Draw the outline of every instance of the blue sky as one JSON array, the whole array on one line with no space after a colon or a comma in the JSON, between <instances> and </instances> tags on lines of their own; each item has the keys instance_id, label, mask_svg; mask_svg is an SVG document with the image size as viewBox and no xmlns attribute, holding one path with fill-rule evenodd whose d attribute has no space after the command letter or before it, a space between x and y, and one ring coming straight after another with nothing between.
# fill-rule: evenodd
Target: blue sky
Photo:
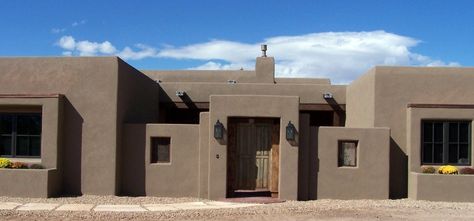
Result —
<instances>
[{"instance_id":1,"label":"blue sky","mask_svg":"<svg viewBox=\"0 0 474 221\"><path fill-rule=\"evenodd\" d=\"M269 45L268 54L276 57L278 75L296 77L328 77L337 83L349 82L372 66L377 65L454 66L474 66L474 27L474 1L367 1L245 1L184 1L180 0L166 1L55 1L51 0L35 1L18 0L14 1L2 1L0 25L2 32L0 36L0 56L62 56L119 55L138 69L224 69L253 68L255 57L259 55L259 44L265 43Z\"/></svg>"}]
</instances>

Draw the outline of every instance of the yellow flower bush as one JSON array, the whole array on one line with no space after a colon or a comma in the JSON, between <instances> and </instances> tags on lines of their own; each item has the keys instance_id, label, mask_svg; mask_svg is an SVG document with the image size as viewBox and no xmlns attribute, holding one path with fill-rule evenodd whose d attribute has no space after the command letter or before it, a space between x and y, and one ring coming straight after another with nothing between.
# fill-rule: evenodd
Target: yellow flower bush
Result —
<instances>
[{"instance_id":1,"label":"yellow flower bush","mask_svg":"<svg viewBox=\"0 0 474 221\"><path fill-rule=\"evenodd\" d=\"M458 170L457 167L449 165L445 165L447 166L443 166L439 167L438 172L440 174L458 174Z\"/></svg>"},{"instance_id":2,"label":"yellow flower bush","mask_svg":"<svg viewBox=\"0 0 474 221\"><path fill-rule=\"evenodd\" d=\"M11 166L12 162L8 159L4 158L0 158L0 168L9 168Z\"/></svg>"}]
</instances>

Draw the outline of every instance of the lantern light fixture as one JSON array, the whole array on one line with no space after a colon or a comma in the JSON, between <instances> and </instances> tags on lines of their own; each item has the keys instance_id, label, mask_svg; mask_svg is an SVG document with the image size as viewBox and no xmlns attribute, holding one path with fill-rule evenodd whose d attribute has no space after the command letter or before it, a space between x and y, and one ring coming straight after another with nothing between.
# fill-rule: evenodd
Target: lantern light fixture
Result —
<instances>
[{"instance_id":1,"label":"lantern light fixture","mask_svg":"<svg viewBox=\"0 0 474 221\"><path fill-rule=\"evenodd\" d=\"M286 127L286 139L289 141L295 141L296 139L296 129L294 125L293 125L291 121L289 121L287 126Z\"/></svg>"},{"instance_id":2,"label":"lantern light fixture","mask_svg":"<svg viewBox=\"0 0 474 221\"><path fill-rule=\"evenodd\" d=\"M214 138L219 140L223 139L224 135L224 126L218 119L214 126Z\"/></svg>"}]
</instances>

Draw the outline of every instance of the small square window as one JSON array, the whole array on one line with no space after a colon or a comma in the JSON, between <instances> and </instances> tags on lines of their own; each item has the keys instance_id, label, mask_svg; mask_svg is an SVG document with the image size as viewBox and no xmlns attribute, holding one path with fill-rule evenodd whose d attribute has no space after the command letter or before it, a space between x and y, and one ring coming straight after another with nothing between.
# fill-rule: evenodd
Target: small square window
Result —
<instances>
[{"instance_id":1,"label":"small square window","mask_svg":"<svg viewBox=\"0 0 474 221\"><path fill-rule=\"evenodd\" d=\"M170 163L170 138L168 137L152 137L151 140L151 163Z\"/></svg>"},{"instance_id":2,"label":"small square window","mask_svg":"<svg viewBox=\"0 0 474 221\"><path fill-rule=\"evenodd\" d=\"M343 166L350 167L356 167L357 165L357 151L358 141L339 141L338 150L338 166L341 167L345 167Z\"/></svg>"}]
</instances>

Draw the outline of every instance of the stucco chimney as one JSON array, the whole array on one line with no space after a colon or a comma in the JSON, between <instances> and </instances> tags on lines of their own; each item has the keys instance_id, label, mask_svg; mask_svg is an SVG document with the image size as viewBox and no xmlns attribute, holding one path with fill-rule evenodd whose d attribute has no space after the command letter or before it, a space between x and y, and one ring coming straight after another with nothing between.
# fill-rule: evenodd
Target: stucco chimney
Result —
<instances>
[{"instance_id":1,"label":"stucco chimney","mask_svg":"<svg viewBox=\"0 0 474 221\"><path fill-rule=\"evenodd\" d=\"M267 49L267 45L261 45L262 55L262 57L257 57L256 60L256 66L255 68L257 80L260 83L275 83L274 79L275 67L275 62L273 57L267 57L266 53Z\"/></svg>"}]
</instances>

